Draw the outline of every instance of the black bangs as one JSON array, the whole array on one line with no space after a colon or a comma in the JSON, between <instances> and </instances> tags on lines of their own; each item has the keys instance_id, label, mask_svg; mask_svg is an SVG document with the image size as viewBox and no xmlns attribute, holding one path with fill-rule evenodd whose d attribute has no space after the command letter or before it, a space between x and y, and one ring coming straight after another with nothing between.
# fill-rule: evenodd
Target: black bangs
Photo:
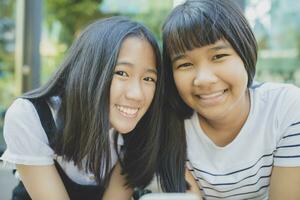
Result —
<instances>
[{"instance_id":1,"label":"black bangs","mask_svg":"<svg viewBox=\"0 0 300 200\"><path fill-rule=\"evenodd\" d=\"M211 16L207 16L202 12L200 11L201 15L199 15L199 10L195 12L198 12L194 16L193 12L188 13L184 13L179 10L169 17L168 23L165 24L163 28L163 38L166 49L171 58L181 55L186 51L212 44L224 37L224 32L222 26L217 23L211 20Z\"/></svg>"},{"instance_id":2,"label":"black bangs","mask_svg":"<svg viewBox=\"0 0 300 200\"><path fill-rule=\"evenodd\" d=\"M235 2L230 0L186 0L184 3L175 7L167 18L163 27L163 47L164 61L169 66L174 58L186 54L184 52L197 48L213 44L221 39L228 41L243 61L248 75L248 87L251 86L256 71L255 67L257 59L257 45L255 37L248 23L241 10Z\"/></svg>"}]
</instances>

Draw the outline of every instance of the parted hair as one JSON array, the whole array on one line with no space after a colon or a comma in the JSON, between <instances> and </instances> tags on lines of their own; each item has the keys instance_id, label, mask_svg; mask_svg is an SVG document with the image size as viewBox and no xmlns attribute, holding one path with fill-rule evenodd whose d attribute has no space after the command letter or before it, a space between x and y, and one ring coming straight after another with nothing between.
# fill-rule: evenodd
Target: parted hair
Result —
<instances>
[{"instance_id":1,"label":"parted hair","mask_svg":"<svg viewBox=\"0 0 300 200\"><path fill-rule=\"evenodd\" d=\"M39 88L24 95L26 98L43 98L48 99L53 96L59 96L61 99L61 106L59 112L62 126L57 129L55 145L55 152L70 161L73 161L78 167L94 173L99 184L107 184L111 167L111 156L109 133L110 126L109 115L110 88L115 67L120 49L123 41L129 37L137 37L146 40L151 45L155 55L158 74L155 93L153 100L148 110L133 130L124 137L124 144L125 146L122 159L123 172L126 176L128 185L132 187L145 187L151 180L156 169L156 162L158 154L159 139L159 135L161 127L161 113L163 86L163 69L161 66L161 57L159 48L154 36L145 26L140 23L135 22L125 17L112 17L96 21L85 28L71 46L65 58L52 78L46 84Z\"/></svg>"}]
</instances>

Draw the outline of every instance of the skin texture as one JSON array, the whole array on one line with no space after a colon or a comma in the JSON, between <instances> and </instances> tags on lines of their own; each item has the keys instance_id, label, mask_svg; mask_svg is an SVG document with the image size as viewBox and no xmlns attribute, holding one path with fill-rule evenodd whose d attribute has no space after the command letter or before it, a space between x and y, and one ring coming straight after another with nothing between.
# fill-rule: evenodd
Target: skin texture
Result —
<instances>
[{"instance_id":1,"label":"skin texture","mask_svg":"<svg viewBox=\"0 0 300 200\"><path fill-rule=\"evenodd\" d=\"M228 42L224 40L219 40L214 44L194 49L183 54L172 57L173 73L176 86L181 97L185 102L189 106L198 113L201 126L209 138L218 146L224 146L231 142L239 132L247 117L250 109L250 102L248 94L247 85L248 77L243 62Z\"/></svg>"},{"instance_id":2,"label":"skin texture","mask_svg":"<svg viewBox=\"0 0 300 200\"><path fill-rule=\"evenodd\" d=\"M15 165L20 175L21 179L24 184L26 189L30 195L33 200L43 199L46 200L65 200L69 199L67 192L59 175L54 165L48 166L40 166L20 165Z\"/></svg>"},{"instance_id":3,"label":"skin texture","mask_svg":"<svg viewBox=\"0 0 300 200\"><path fill-rule=\"evenodd\" d=\"M300 168L298 167L278 167L274 166L272 170L272 174L271 178L269 198L271 200L282 200L280 199L296 200L300 199L300 189L299 191L300 185Z\"/></svg>"},{"instance_id":4,"label":"skin texture","mask_svg":"<svg viewBox=\"0 0 300 200\"><path fill-rule=\"evenodd\" d=\"M110 122L112 127L113 127L121 133L127 133L134 129L136 125L148 109L154 96L155 88L155 83L157 79L157 75L155 57L153 50L149 43L144 39L134 37L125 38L120 50L110 90Z\"/></svg>"},{"instance_id":5,"label":"skin texture","mask_svg":"<svg viewBox=\"0 0 300 200\"><path fill-rule=\"evenodd\" d=\"M121 47L117 61L111 86L110 93L110 120L111 126L121 133L127 133L134 129L136 125L148 109L152 101L154 95L157 76L155 58L153 50L149 43L143 39L135 37L130 37L125 39ZM62 200L69 199L68 195L61 179L54 165L48 166L17 165L17 169L26 188L32 198L32 199L55 200ZM126 188L123 193L115 185L115 181L119 184L124 185L121 179L113 175L110 185L115 187L113 188L107 187L107 191L114 191L103 199L114 199L118 200L123 195L131 195ZM120 170L117 166L115 174Z\"/></svg>"}]
</instances>

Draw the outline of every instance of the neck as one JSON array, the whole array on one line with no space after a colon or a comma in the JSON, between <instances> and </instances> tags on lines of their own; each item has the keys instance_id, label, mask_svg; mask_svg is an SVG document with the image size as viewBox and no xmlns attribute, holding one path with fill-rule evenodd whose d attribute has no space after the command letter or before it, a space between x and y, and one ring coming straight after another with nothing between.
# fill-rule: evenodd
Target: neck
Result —
<instances>
[{"instance_id":1,"label":"neck","mask_svg":"<svg viewBox=\"0 0 300 200\"><path fill-rule=\"evenodd\" d=\"M218 119L212 120L207 119L200 116L199 115L200 124L203 130L206 134L216 145L221 146L225 146L234 140L234 139L239 133L241 129L244 125L248 117L250 110L250 100L249 91L247 90L245 95L240 99L240 103L239 103L232 108L229 115L224 116Z\"/></svg>"}]
</instances>

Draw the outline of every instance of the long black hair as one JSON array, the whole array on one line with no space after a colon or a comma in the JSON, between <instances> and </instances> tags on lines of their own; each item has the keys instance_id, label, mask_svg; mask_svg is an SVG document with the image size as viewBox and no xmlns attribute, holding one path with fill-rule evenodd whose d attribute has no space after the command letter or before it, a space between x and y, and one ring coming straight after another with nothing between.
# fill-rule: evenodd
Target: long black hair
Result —
<instances>
[{"instance_id":1,"label":"long black hair","mask_svg":"<svg viewBox=\"0 0 300 200\"><path fill-rule=\"evenodd\" d=\"M106 184L108 179L111 167L109 131L110 127L109 116L109 100L110 88L115 66L122 43L127 37L138 37L146 40L152 47L156 57L156 63L158 75L155 94L152 102L148 110L135 128L125 138L125 150L122 163L124 173L126 176L128 185L133 187L137 186L144 187L150 182L156 169L156 162L158 153L160 126L161 128L161 107L163 88L163 69L161 66L161 57L158 45L153 35L146 27L141 24L124 17L112 17L97 21L87 26L71 46L67 55L55 74L45 85L24 95L28 98L43 98L47 99L53 96L59 96L61 99L61 106L59 112L63 126L58 128L56 136L58 135L55 147L55 152L59 155L63 156L66 160L73 161L78 167L94 173L99 184ZM82 161L86 159L86 165L82 167Z\"/></svg>"},{"instance_id":2,"label":"long black hair","mask_svg":"<svg viewBox=\"0 0 300 200\"><path fill-rule=\"evenodd\" d=\"M255 69L257 58L257 44L253 33L247 21L243 15L239 7L233 2L229 0L187 0L186 2L174 8L165 21L163 28L163 56L166 82L165 109L166 116L164 124L165 126L165 134L164 142L169 144L164 146L174 153L169 154L166 149L164 155L161 159L160 165L166 168L173 166L173 170L169 174L165 174L161 179L170 179L168 184L163 187L168 188L174 188L176 185L181 191L185 189L185 184L183 171L186 158L186 142L184 126L184 120L192 116L194 110L187 106L178 93L173 76L172 61L173 57L186 51L212 44L221 39L227 40L243 61L246 70L248 75L248 80L247 87L251 86L255 73ZM179 148L169 148L176 145Z\"/></svg>"}]
</instances>

